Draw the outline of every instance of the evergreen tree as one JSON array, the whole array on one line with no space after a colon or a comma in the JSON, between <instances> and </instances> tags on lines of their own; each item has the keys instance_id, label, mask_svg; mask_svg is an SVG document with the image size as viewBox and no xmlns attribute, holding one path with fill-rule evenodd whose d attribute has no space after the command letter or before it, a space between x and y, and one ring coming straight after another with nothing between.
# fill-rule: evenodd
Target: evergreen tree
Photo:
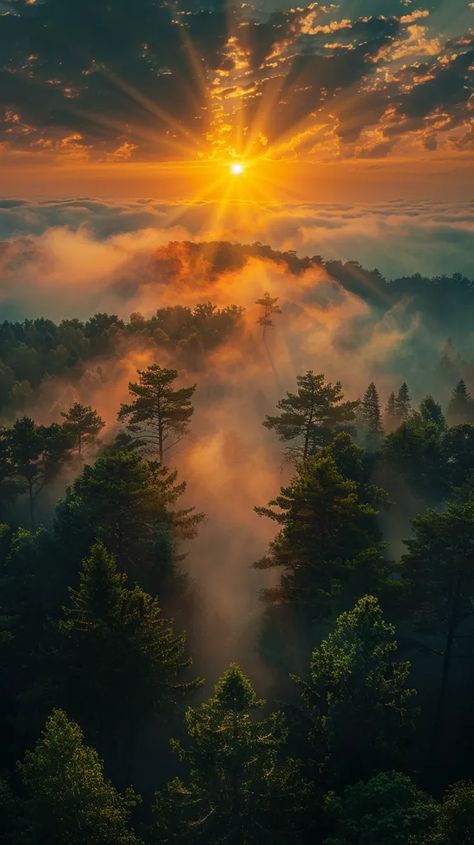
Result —
<instances>
[{"instance_id":1,"label":"evergreen tree","mask_svg":"<svg viewBox=\"0 0 474 845\"><path fill-rule=\"evenodd\" d=\"M383 435L383 430L378 392L374 382L371 382L368 387L364 395L361 405L359 415L366 446L369 451L375 450L379 448Z\"/></svg>"},{"instance_id":2,"label":"evergreen tree","mask_svg":"<svg viewBox=\"0 0 474 845\"><path fill-rule=\"evenodd\" d=\"M266 589L263 594L268 601L295 604L313 619L329 611L336 597L353 572L365 567L369 559L375 570L369 576L375 580L385 577L387 565L383 558L376 518L377 511L370 505L360 500L356 482L343 477L332 455L323 454L297 466L297 474L289 486L282 488L280 495L270 502L271 507L256 507L256 512L273 520L280 526L279 533L270 544L268 553L253 566L264 569L278 566L284 568L279 587Z\"/></svg>"},{"instance_id":3,"label":"evergreen tree","mask_svg":"<svg viewBox=\"0 0 474 845\"><path fill-rule=\"evenodd\" d=\"M28 497L30 521L30 526L33 531L35 527L35 504L37 497L46 484L53 480L60 470L70 451L70 444L67 436L60 425L39 426L30 418L24 417L17 420L13 426L3 432L3 438L8 455L12 478L22 483L25 487Z\"/></svg>"},{"instance_id":4,"label":"evergreen tree","mask_svg":"<svg viewBox=\"0 0 474 845\"><path fill-rule=\"evenodd\" d=\"M167 793L158 794L155 807L157 843L202 843L206 845L273 845L300 841L300 832L308 799L308 787L301 777L297 763L282 756L288 732L282 714L277 712L259 718L253 716L253 712L263 707L264 702L258 699L250 682L236 665L231 665L216 684L214 694L209 701L187 711L186 722L188 741L184 748L178 741L172 744L188 770L188 776L184 782L177 778L169 784Z\"/></svg>"},{"instance_id":5,"label":"evergreen tree","mask_svg":"<svg viewBox=\"0 0 474 845\"><path fill-rule=\"evenodd\" d=\"M282 314L281 309L277 304L279 297L271 297L269 293L265 292L263 296L256 300L256 304L262 307L262 312L257 321L262 327L262 338L265 339L266 329L273 326L273 322L272 318L274 314Z\"/></svg>"},{"instance_id":6,"label":"evergreen tree","mask_svg":"<svg viewBox=\"0 0 474 845\"><path fill-rule=\"evenodd\" d=\"M397 419L401 421L405 420L409 417L411 410L411 401L409 391L406 382L404 382L399 389L395 402L395 408Z\"/></svg>"},{"instance_id":7,"label":"evergreen tree","mask_svg":"<svg viewBox=\"0 0 474 845\"><path fill-rule=\"evenodd\" d=\"M185 483L176 483L176 471L169 473L158 462L146 460L137 450L119 442L107 448L97 459L93 466L86 465L81 475L67 491L65 499L57 511L56 532L63 544L70 545L73 541L73 549L69 549L69 555L78 563L95 540L102 540L116 557L120 567L137 579L145 588L155 592L167 580L175 577L174 566L180 558L174 553L170 561L169 550L176 540L193 537L203 516L191 508L174 510L174 506L185 490ZM165 534L169 539L165 557L161 556Z\"/></svg>"},{"instance_id":8,"label":"evergreen tree","mask_svg":"<svg viewBox=\"0 0 474 845\"><path fill-rule=\"evenodd\" d=\"M397 411L396 400L395 393L392 391L389 396L385 410L385 427L388 432L390 432L396 428L399 422Z\"/></svg>"},{"instance_id":9,"label":"evergreen tree","mask_svg":"<svg viewBox=\"0 0 474 845\"><path fill-rule=\"evenodd\" d=\"M451 426L474 422L474 402L471 397L464 380L460 379L453 391L452 397L448 407L448 419Z\"/></svg>"},{"instance_id":10,"label":"evergreen tree","mask_svg":"<svg viewBox=\"0 0 474 845\"><path fill-rule=\"evenodd\" d=\"M413 845L419 841L418 837L430 827L435 816L437 805L431 797L417 787L410 777L405 774L394 771L379 773L366 782L358 782L352 785L346 786L342 794L329 793L324 800L324 815L325 827L331 835L324 839L323 845L386 845Z\"/></svg>"},{"instance_id":11,"label":"evergreen tree","mask_svg":"<svg viewBox=\"0 0 474 845\"><path fill-rule=\"evenodd\" d=\"M89 443L93 441L101 430L105 425L104 421L92 407L82 405L78 402L75 402L68 411L61 414L64 418L63 428L72 438L79 455L81 454L84 443Z\"/></svg>"},{"instance_id":12,"label":"evergreen tree","mask_svg":"<svg viewBox=\"0 0 474 845\"><path fill-rule=\"evenodd\" d=\"M448 481L442 446L443 442L443 430L437 422L423 417L421 413L413 412L399 426L386 437L383 449L385 459L409 484L417 493L430 502L438 501L448 492Z\"/></svg>"},{"instance_id":13,"label":"evergreen tree","mask_svg":"<svg viewBox=\"0 0 474 845\"><path fill-rule=\"evenodd\" d=\"M62 710L54 710L46 723L44 730L33 751L26 752L24 761L18 765L22 789L18 810L23 818L22 826L23 832L18 841L27 845L122 845L139 845L139 840L129 826L129 815L139 799L131 789L127 790L124 795L119 794L104 775L102 762L93 748L84 745L82 732L78 725L69 719Z\"/></svg>"},{"instance_id":14,"label":"evergreen tree","mask_svg":"<svg viewBox=\"0 0 474 845\"><path fill-rule=\"evenodd\" d=\"M196 385L185 388L172 389L179 374L175 369L167 369L154 364L143 370L138 370L139 381L129 383L129 391L133 398L131 403L122 405L118 416L120 420L128 420L128 429L138 436L140 441L158 449L159 460L163 465L165 453L177 443L185 433L194 410L191 401ZM175 438L171 443L170 437Z\"/></svg>"},{"instance_id":15,"label":"evergreen tree","mask_svg":"<svg viewBox=\"0 0 474 845\"><path fill-rule=\"evenodd\" d=\"M443 513L431 509L412 520L414 537L405 541L408 551L402 558L402 573L407 590L407 598L415 622L420 629L442 637L442 656L440 685L436 703L433 734L433 745L437 747L443 730L450 669L454 654L454 644L463 623L473 615L474 601L474 561L473 548L474 526L474 498L459 504L451 504Z\"/></svg>"},{"instance_id":16,"label":"evergreen tree","mask_svg":"<svg viewBox=\"0 0 474 845\"><path fill-rule=\"evenodd\" d=\"M316 767L326 769L326 776L335 783L348 783L356 777L367 776L392 763L401 753L404 741L413 729L414 710L412 702L414 691L408 687L410 663L394 661L397 648L394 627L385 621L377 599L372 596L365 596L358 601L353 609L340 615L336 622L335 630L313 651L308 679L298 679L304 706L311 724L309 740L313 750L313 760Z\"/></svg>"},{"instance_id":17,"label":"evergreen tree","mask_svg":"<svg viewBox=\"0 0 474 845\"><path fill-rule=\"evenodd\" d=\"M424 423L433 423L440 431L444 431L446 428L446 423L441 406L440 404L435 401L431 395L427 395L420 405L419 411L421 418Z\"/></svg>"},{"instance_id":18,"label":"evergreen tree","mask_svg":"<svg viewBox=\"0 0 474 845\"><path fill-rule=\"evenodd\" d=\"M185 654L185 634L174 634L170 622L162 618L158 602L138 587L128 587L125 574L119 573L114 558L98 543L92 549L89 557L84 560L78 589L71 589L70 604L64 610L64 619L59 623L60 643L60 658L58 679L69 708L81 721L97 731L98 740L102 740L122 771L132 764L134 743L139 725L153 714L160 713L186 696L200 681L185 680L191 661Z\"/></svg>"},{"instance_id":19,"label":"evergreen tree","mask_svg":"<svg viewBox=\"0 0 474 845\"><path fill-rule=\"evenodd\" d=\"M298 445L295 450L304 461L320 447L328 444L336 431L347 427L350 422L354 421L358 402L344 402L340 381L335 383L325 382L324 375L308 371L305 375L297 377L297 394L289 393L277 403L277 407L282 413L276 416L267 416L263 424L266 428L275 430L283 442L298 440Z\"/></svg>"}]
</instances>

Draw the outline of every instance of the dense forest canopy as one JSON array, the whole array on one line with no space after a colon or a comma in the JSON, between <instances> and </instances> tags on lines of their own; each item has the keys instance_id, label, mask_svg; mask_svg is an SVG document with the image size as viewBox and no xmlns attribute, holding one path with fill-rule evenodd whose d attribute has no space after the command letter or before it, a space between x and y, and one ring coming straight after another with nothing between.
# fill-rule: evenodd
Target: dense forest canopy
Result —
<instances>
[{"instance_id":1,"label":"dense forest canopy","mask_svg":"<svg viewBox=\"0 0 474 845\"><path fill-rule=\"evenodd\" d=\"M474 365L471 354L474 283L463 276L387 280L353 262L329 262L261 246L187 242L158 249L147 271L148 313L97 313L86 320L38 318L0 324L0 841L13 845L44 843L256 845L294 842L327 845L471 845L474 835L473 610L474 598ZM169 303L169 285L182 285L183 302Z\"/></svg>"}]
</instances>

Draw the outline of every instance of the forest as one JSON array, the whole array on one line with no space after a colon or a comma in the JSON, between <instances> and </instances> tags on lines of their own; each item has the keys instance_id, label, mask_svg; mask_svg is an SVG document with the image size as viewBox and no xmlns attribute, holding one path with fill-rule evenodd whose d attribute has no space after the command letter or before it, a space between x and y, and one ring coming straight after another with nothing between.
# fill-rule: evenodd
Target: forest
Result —
<instances>
[{"instance_id":1,"label":"forest","mask_svg":"<svg viewBox=\"0 0 474 845\"><path fill-rule=\"evenodd\" d=\"M150 316L97 313L86 320L23 319L0 324L0 841L13 845L244 845L310 843L318 845L471 845L474 841L474 433L474 364L469 357L474 283L465 277L386 279L351 262L330 262L254 247L184 245L179 253L173 245L156 255L160 278L183 276L183 261L204 261L210 286L226 277L228 302L170 305L157 302ZM232 275L246 265L250 255L254 267L270 264L288 286L239 296ZM346 329L343 337L336 324L340 308Z\"/></svg>"}]
</instances>

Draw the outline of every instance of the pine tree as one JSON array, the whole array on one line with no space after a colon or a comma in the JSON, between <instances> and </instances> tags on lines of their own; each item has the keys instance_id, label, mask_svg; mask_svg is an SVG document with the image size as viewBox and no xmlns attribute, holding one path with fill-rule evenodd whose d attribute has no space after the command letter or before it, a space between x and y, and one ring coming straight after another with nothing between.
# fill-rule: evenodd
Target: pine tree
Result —
<instances>
[{"instance_id":1,"label":"pine tree","mask_svg":"<svg viewBox=\"0 0 474 845\"><path fill-rule=\"evenodd\" d=\"M162 577L170 574L168 549L164 561L160 560L159 551L165 531L173 545L177 540L193 537L203 516L192 508L175 509L176 503L185 491L185 483L176 483L177 471L169 473L159 462L146 460L137 450L119 442L108 447L97 459L94 465L86 465L82 473L68 489L64 500L57 509L56 533L65 544L74 546L69 551L69 556L79 562L94 541L100 538L116 557L120 567L140 582L145 588L154 592L162 585ZM179 555L174 554L174 562L178 563Z\"/></svg>"},{"instance_id":2,"label":"pine tree","mask_svg":"<svg viewBox=\"0 0 474 845\"><path fill-rule=\"evenodd\" d=\"M266 589L262 594L267 601L297 606L312 618L329 612L336 596L350 577L367 563L367 556L378 561L371 577L378 578L385 570L376 519L376 509L359 499L357 482L343 477L332 455L323 455L299 465L297 474L289 486L282 488L280 495L270 502L270 507L256 507L256 512L273 520L281 527L266 555L253 565L257 568L281 567L284 571L278 587Z\"/></svg>"},{"instance_id":3,"label":"pine tree","mask_svg":"<svg viewBox=\"0 0 474 845\"><path fill-rule=\"evenodd\" d=\"M408 737L413 727L414 708L411 702L415 692L408 687L410 663L394 661L397 648L394 627L385 621L378 600L368 595L360 599L352 610L338 616L334 631L313 651L308 679L298 679L305 709L312 725L309 739L312 747L315 767L326 769L326 776L336 783L351 782L354 778L369 775L393 762L401 751L403 739Z\"/></svg>"},{"instance_id":4,"label":"pine tree","mask_svg":"<svg viewBox=\"0 0 474 845\"><path fill-rule=\"evenodd\" d=\"M461 624L474 614L474 561L473 548L474 526L474 497L466 502L449 505L446 511L440 512L431 509L412 520L414 538L405 541L408 551L402 558L402 574L407 590L407 601L414 621L421 630L442 637L440 681L435 710L433 732L433 748L438 747L443 731L450 672L455 653L455 645Z\"/></svg>"},{"instance_id":5,"label":"pine tree","mask_svg":"<svg viewBox=\"0 0 474 845\"><path fill-rule=\"evenodd\" d=\"M262 326L262 338L265 339L266 332L267 328L272 327L273 323L272 316L275 314L282 314L281 309L277 304L279 297L271 297L269 293L265 292L262 298L257 299L255 304L259 305L262 309L262 313L256 322Z\"/></svg>"},{"instance_id":6,"label":"pine tree","mask_svg":"<svg viewBox=\"0 0 474 845\"><path fill-rule=\"evenodd\" d=\"M128 420L128 429L139 437L140 441L158 449L159 460L163 465L165 453L179 442L185 433L194 411L191 400L197 385L185 388L172 389L179 374L175 369L167 369L154 364L143 370L138 370L139 381L129 383L129 391L134 399L130 404L122 404L118 416L120 420Z\"/></svg>"},{"instance_id":7,"label":"pine tree","mask_svg":"<svg viewBox=\"0 0 474 845\"><path fill-rule=\"evenodd\" d=\"M448 407L448 419L451 426L474 422L474 402L471 397L464 380L460 379L453 391L452 397Z\"/></svg>"},{"instance_id":8,"label":"pine tree","mask_svg":"<svg viewBox=\"0 0 474 845\"><path fill-rule=\"evenodd\" d=\"M109 752L117 759L119 768L124 769L130 764L138 726L152 714L161 713L187 695L200 681L185 680L191 661L185 654L185 634L175 634L169 621L162 618L158 602L138 587L128 587L125 575L119 572L114 559L101 544L96 544L82 564L79 587L70 591L70 604L64 608L64 618L59 625L61 659L59 664L58 681L70 709L81 721L97 731L99 738L105 739Z\"/></svg>"},{"instance_id":9,"label":"pine tree","mask_svg":"<svg viewBox=\"0 0 474 845\"><path fill-rule=\"evenodd\" d=\"M252 685L235 663L224 674L216 684L214 694L209 701L187 711L186 722L188 740L184 748L178 741L172 744L188 770L188 777L184 782L177 778L168 785L168 792L157 795L155 808L157 843L202 843L208 845L256 845L298 842L308 796L308 787L301 777L297 764L283 756L287 733L283 715L277 712L259 718L252 715L266 703L258 699Z\"/></svg>"},{"instance_id":10,"label":"pine tree","mask_svg":"<svg viewBox=\"0 0 474 845\"><path fill-rule=\"evenodd\" d=\"M395 393L392 391L389 396L385 410L385 427L388 432L390 432L395 428L396 428L399 422L397 411L396 400Z\"/></svg>"},{"instance_id":11,"label":"pine tree","mask_svg":"<svg viewBox=\"0 0 474 845\"><path fill-rule=\"evenodd\" d=\"M68 411L60 413L64 419L63 428L72 438L79 455L81 455L84 442L88 443L93 442L98 434L104 427L105 423L95 410L90 406L81 405L79 402L75 402Z\"/></svg>"},{"instance_id":12,"label":"pine tree","mask_svg":"<svg viewBox=\"0 0 474 845\"><path fill-rule=\"evenodd\" d=\"M399 389L395 402L395 408L397 419L400 421L406 420L410 414L411 410L411 401L409 391L406 382L404 382Z\"/></svg>"},{"instance_id":13,"label":"pine tree","mask_svg":"<svg viewBox=\"0 0 474 845\"><path fill-rule=\"evenodd\" d=\"M379 447L383 436L383 430L378 392L374 382L371 382L366 391L363 398L360 409L360 417L363 433L365 437L366 446L370 451L375 450Z\"/></svg>"},{"instance_id":14,"label":"pine tree","mask_svg":"<svg viewBox=\"0 0 474 845\"><path fill-rule=\"evenodd\" d=\"M33 751L26 751L24 762L17 764L23 793L17 809L23 818L23 836L17 841L31 845L129 845L139 845L140 841L130 828L128 822L131 810L138 802L138 796L130 789L121 796L105 777L102 762L93 748L84 745L82 732L79 726L68 718L62 710L54 710L47 721L44 730Z\"/></svg>"},{"instance_id":15,"label":"pine tree","mask_svg":"<svg viewBox=\"0 0 474 845\"><path fill-rule=\"evenodd\" d=\"M419 411L421 418L424 423L433 423L440 431L444 431L446 428L446 423L440 403L437 403L431 395L427 395L420 405Z\"/></svg>"},{"instance_id":16,"label":"pine tree","mask_svg":"<svg viewBox=\"0 0 474 845\"><path fill-rule=\"evenodd\" d=\"M277 403L277 407L282 413L276 416L267 416L263 424L266 428L275 430L281 441L299 441L295 451L304 461L319 448L329 443L335 432L347 427L355 418L358 402L344 402L340 381L335 383L325 382L324 375L308 371L305 375L297 377L298 390L296 394L289 393Z\"/></svg>"}]
</instances>

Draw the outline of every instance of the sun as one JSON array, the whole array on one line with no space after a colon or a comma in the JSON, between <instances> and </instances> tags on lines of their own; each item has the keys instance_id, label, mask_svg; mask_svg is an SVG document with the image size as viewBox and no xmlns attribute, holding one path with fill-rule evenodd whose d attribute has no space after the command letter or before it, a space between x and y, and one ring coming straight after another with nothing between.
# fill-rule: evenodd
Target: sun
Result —
<instances>
[{"instance_id":1,"label":"sun","mask_svg":"<svg viewBox=\"0 0 474 845\"><path fill-rule=\"evenodd\" d=\"M242 163L238 162L233 162L230 166L230 170L231 174L236 176L242 174L244 170L244 166Z\"/></svg>"}]
</instances>

